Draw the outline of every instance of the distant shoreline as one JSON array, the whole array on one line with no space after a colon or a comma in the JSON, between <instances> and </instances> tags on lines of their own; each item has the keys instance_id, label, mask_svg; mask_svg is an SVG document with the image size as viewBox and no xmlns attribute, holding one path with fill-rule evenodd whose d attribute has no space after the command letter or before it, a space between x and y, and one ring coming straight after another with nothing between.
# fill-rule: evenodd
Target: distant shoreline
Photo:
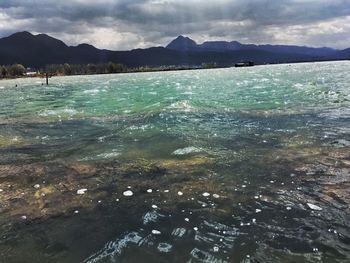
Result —
<instances>
[{"instance_id":1,"label":"distant shoreline","mask_svg":"<svg viewBox=\"0 0 350 263\"><path fill-rule=\"evenodd\" d=\"M118 74L139 73L160 72L176 71L193 70L210 69L231 68L229 67L213 67L209 68L197 67L182 67L180 68L168 68L164 69L156 68L150 68L146 70L135 70L131 69L131 70L125 72L107 73L96 73L76 74L67 75L65 74L49 74L49 78L54 77L59 77L80 76L86 76L101 75ZM37 74L30 75L16 76L6 77L0 78L0 82L2 80L27 79L34 78L40 78L45 79L47 74L43 73L39 73Z\"/></svg>"},{"instance_id":2,"label":"distant shoreline","mask_svg":"<svg viewBox=\"0 0 350 263\"><path fill-rule=\"evenodd\" d=\"M81 76L86 76L101 75L118 74L139 73L162 72L176 71L195 70L216 69L235 68L235 66L226 66L206 67L194 66L192 67L167 68L161 69L163 68L148 68L141 70L135 69L131 69L125 72L107 73L97 73L75 74L68 75L64 74L49 74L49 79L52 77L58 77ZM350 61L346 59L340 60L334 60L312 61L305 61L297 62L281 63L261 64L257 64L254 66L275 65L281 65L309 63L335 62ZM45 80L47 74L43 73L38 73L38 74L19 76L13 77L15 76L0 78L0 81L5 80L25 79L36 78L40 78Z\"/></svg>"}]
</instances>

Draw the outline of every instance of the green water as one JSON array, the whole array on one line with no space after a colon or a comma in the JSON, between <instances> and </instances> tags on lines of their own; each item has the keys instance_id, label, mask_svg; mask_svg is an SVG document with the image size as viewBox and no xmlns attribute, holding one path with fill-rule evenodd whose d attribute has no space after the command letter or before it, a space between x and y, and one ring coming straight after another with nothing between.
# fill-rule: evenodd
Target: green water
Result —
<instances>
[{"instance_id":1,"label":"green water","mask_svg":"<svg viewBox=\"0 0 350 263\"><path fill-rule=\"evenodd\" d=\"M349 198L350 150L350 61L258 66L250 68L237 68L150 73L63 77L51 77L49 86L43 85L44 79L20 79L0 81L0 224L2 231L0 245L0 262L348 262L350 258ZM86 194L78 195L77 189L87 188ZM122 195L127 190L132 191L133 196Z\"/></svg>"}]
</instances>

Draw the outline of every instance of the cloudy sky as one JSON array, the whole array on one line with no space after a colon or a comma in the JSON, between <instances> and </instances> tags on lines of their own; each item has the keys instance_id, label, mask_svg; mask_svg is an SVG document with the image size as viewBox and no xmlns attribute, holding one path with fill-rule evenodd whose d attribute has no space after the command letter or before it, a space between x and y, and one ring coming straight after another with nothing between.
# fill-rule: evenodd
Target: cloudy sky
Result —
<instances>
[{"instance_id":1,"label":"cloudy sky","mask_svg":"<svg viewBox=\"0 0 350 263\"><path fill-rule=\"evenodd\" d=\"M200 43L205 40L235 40L245 43L269 43L292 44L316 46L328 46L338 48L345 48L350 47L350 0L178 0L9 0L0 0L0 37L6 36L12 33L25 30L34 33L45 33L61 39L69 45L75 45L81 43L89 43L101 48L119 50L164 45L180 34L188 36Z\"/></svg>"}]
</instances>

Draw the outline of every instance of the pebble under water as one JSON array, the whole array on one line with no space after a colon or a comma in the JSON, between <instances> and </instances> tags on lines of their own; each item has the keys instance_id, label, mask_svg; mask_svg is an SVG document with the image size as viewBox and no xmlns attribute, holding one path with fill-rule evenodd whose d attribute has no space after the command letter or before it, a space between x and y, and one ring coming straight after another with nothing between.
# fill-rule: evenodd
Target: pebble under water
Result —
<instances>
[{"instance_id":1,"label":"pebble under water","mask_svg":"<svg viewBox=\"0 0 350 263\"><path fill-rule=\"evenodd\" d=\"M114 262L350 262L350 73L350 61L338 62L306 63L287 65L271 65L241 68L85 76L51 77L49 86L43 85L44 79L34 78L0 81L0 262L12 263L71 262L99 263Z\"/></svg>"}]
</instances>

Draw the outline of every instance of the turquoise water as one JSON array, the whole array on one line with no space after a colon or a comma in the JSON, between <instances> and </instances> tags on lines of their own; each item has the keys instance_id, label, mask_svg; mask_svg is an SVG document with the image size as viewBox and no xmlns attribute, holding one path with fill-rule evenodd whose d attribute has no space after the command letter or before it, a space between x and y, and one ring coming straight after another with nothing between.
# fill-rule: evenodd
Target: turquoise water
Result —
<instances>
[{"instance_id":1,"label":"turquoise water","mask_svg":"<svg viewBox=\"0 0 350 263\"><path fill-rule=\"evenodd\" d=\"M0 223L1 229L0 252L3 262L346 262L350 259L349 196L350 146L350 62L337 62L258 66L250 68L238 68L147 73L62 77L51 77L49 86L43 85L44 79L20 79L0 81ZM82 194L76 193L80 189L88 189Z\"/></svg>"}]
</instances>

